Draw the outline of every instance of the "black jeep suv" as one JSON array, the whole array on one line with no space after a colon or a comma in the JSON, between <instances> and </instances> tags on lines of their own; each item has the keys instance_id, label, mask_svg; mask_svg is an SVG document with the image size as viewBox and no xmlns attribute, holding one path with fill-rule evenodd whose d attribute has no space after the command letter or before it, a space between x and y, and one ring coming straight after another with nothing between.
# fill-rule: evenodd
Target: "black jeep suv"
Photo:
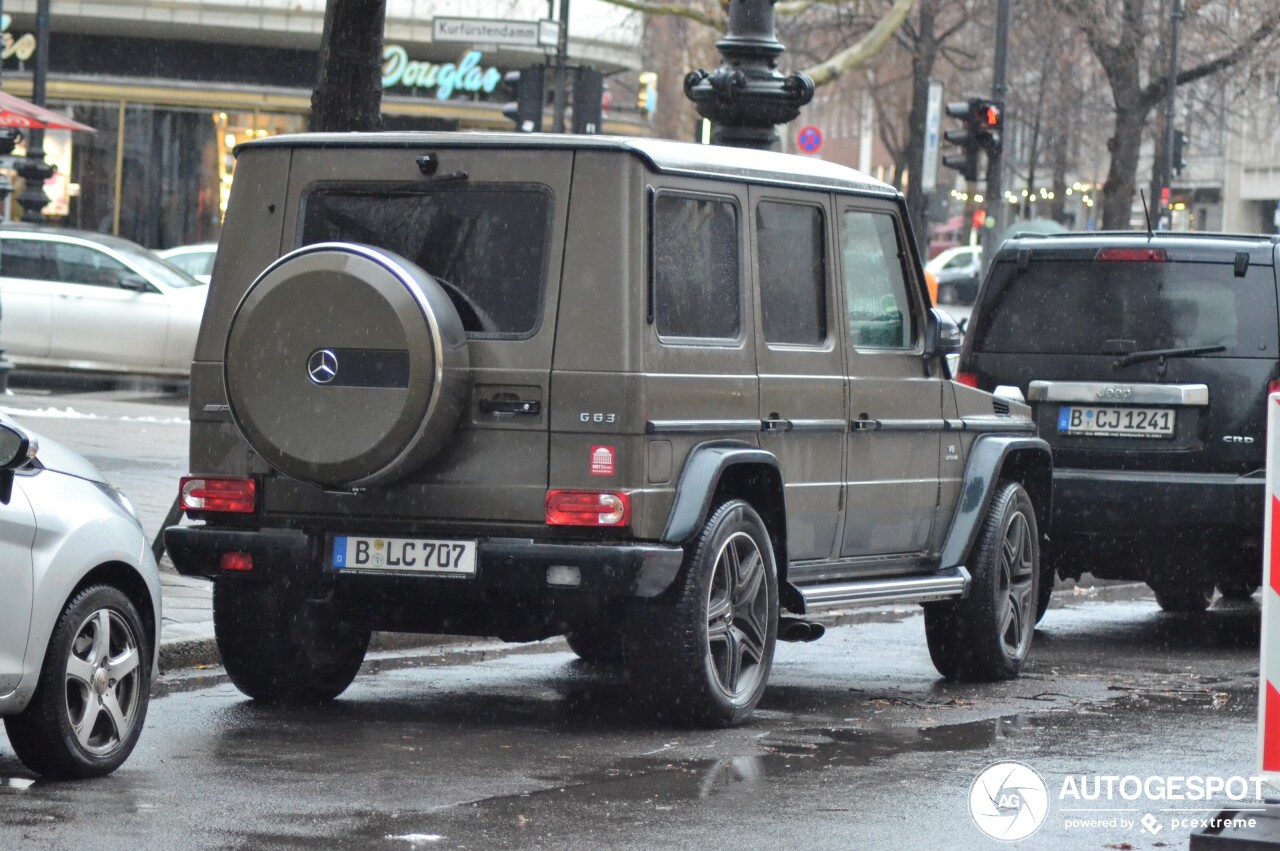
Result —
<instances>
[{"instance_id":1,"label":"black jeep suv","mask_svg":"<svg viewBox=\"0 0 1280 851\"><path fill-rule=\"evenodd\" d=\"M1060 575L1142 580L1150 584L1166 611L1200 611L1208 605L1215 585L1227 596L1247 597L1259 586L1264 481L1265 401L1278 379L1277 237L1213 234L1092 233L1014 238L1003 243L981 288L961 359L961 380L975 387L1017 386L1032 406L1039 431L1054 452L1054 565Z\"/></svg>"}]
</instances>

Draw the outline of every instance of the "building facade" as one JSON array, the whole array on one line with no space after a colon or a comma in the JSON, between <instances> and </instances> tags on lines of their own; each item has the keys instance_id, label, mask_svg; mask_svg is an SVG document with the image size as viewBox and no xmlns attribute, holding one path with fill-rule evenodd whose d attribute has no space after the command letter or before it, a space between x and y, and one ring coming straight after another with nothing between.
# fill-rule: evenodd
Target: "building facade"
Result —
<instances>
[{"instance_id":1,"label":"building facade","mask_svg":"<svg viewBox=\"0 0 1280 851\"><path fill-rule=\"evenodd\" d=\"M234 3L211 0L119 0L93 3L52 1L46 105L96 129L95 133L48 131L45 152L60 170L45 188L52 200L46 211L58 224L123 235L153 249L217 239L234 170L233 146L252 138L305 130L317 69L326 0L250 0ZM506 72L551 61L556 26L547 21L547 0L387 0L382 107L385 129L511 130L501 106L511 98L500 83ZM607 75L640 70L642 29L637 15L596 0L575 1L569 23L569 65L594 65ZM36 0L9 0L0 89L24 97L31 96ZM602 130L611 133L648 134L645 117L633 109L608 113Z\"/></svg>"}]
</instances>

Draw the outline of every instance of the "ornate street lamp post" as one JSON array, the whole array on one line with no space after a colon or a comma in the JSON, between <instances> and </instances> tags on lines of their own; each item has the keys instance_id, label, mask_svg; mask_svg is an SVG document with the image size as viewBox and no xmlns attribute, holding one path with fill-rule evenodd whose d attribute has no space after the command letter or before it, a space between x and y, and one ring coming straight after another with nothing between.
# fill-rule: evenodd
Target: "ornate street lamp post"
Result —
<instances>
[{"instance_id":1,"label":"ornate street lamp post","mask_svg":"<svg viewBox=\"0 0 1280 851\"><path fill-rule=\"evenodd\" d=\"M695 104L699 114L712 122L712 143L722 145L771 150L778 149L779 137L774 127L793 121L798 116L800 108L810 101L814 92L814 82L801 72L784 77L777 69L777 59L786 49L775 37L775 0L729 0L729 15L726 35L716 46L723 58L722 66L711 72L699 69L687 75L684 82L685 93Z\"/></svg>"}]
</instances>

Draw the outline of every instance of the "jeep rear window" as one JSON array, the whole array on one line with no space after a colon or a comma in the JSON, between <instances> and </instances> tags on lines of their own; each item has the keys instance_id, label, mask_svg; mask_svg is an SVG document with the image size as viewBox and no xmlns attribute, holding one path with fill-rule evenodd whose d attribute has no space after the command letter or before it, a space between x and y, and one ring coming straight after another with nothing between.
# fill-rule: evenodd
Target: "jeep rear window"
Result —
<instances>
[{"instance_id":1,"label":"jeep rear window","mask_svg":"<svg viewBox=\"0 0 1280 851\"><path fill-rule=\"evenodd\" d=\"M999 353L1096 354L1222 345L1227 348L1214 357L1274 357L1277 350L1277 308L1273 267L1252 264L1244 277L1235 277L1232 264L1177 262L1097 262L1090 260L1034 261L1021 273L1013 263L997 263L983 295L979 325L974 331L974 350Z\"/></svg>"},{"instance_id":2,"label":"jeep rear window","mask_svg":"<svg viewBox=\"0 0 1280 851\"><path fill-rule=\"evenodd\" d=\"M543 188L468 184L464 186L362 187L329 187L313 189L306 197L303 209L302 245L331 241L362 243L389 250L413 262L435 278L453 302L469 335L526 336L537 328L544 289L552 212L551 194Z\"/></svg>"}]
</instances>

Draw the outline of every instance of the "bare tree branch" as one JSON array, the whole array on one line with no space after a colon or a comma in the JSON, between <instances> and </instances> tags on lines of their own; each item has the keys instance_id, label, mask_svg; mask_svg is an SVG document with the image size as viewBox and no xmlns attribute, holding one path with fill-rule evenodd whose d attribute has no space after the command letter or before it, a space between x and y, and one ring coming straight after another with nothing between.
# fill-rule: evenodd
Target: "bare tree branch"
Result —
<instances>
[{"instance_id":1,"label":"bare tree branch","mask_svg":"<svg viewBox=\"0 0 1280 851\"><path fill-rule=\"evenodd\" d=\"M880 51L901 25L915 4L915 0L896 0L889 13L882 17L868 33L856 43L834 55L824 62L805 70L806 74L819 86L832 82L841 75L864 65Z\"/></svg>"},{"instance_id":2,"label":"bare tree branch","mask_svg":"<svg viewBox=\"0 0 1280 851\"><path fill-rule=\"evenodd\" d=\"M682 17L722 31L726 25L726 19L721 15L713 15L686 5L675 3L667 3L647 2L647 0L604 0L612 5L649 14Z\"/></svg>"}]
</instances>

